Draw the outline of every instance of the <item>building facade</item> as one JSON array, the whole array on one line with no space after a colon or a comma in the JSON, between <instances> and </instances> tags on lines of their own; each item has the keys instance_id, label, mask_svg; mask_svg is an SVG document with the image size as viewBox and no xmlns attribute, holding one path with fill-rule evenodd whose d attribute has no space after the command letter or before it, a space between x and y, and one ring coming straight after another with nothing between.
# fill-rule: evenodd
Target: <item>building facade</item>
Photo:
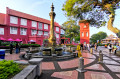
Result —
<instances>
[{"instance_id":1,"label":"building facade","mask_svg":"<svg viewBox=\"0 0 120 79\"><path fill-rule=\"evenodd\" d=\"M104 44L109 44L107 43L113 44L120 43L120 39L119 38L114 36L115 35L110 35L108 36L104 39L101 40L101 43Z\"/></svg>"},{"instance_id":2,"label":"building facade","mask_svg":"<svg viewBox=\"0 0 120 79\"><path fill-rule=\"evenodd\" d=\"M38 44L42 45L44 39L47 39L49 36L50 26L50 22L49 20L38 17L28 14L24 13L14 10L10 9L7 6L6 10L6 14L0 13L0 37L1 37L7 40L8 39L10 38L14 40L17 39L23 40L22 41L23 43L27 43L32 40L33 40ZM60 38L61 28L59 24L55 22L54 23L55 26L54 31L55 29L56 42L58 43L60 42Z\"/></svg>"},{"instance_id":3,"label":"building facade","mask_svg":"<svg viewBox=\"0 0 120 79\"><path fill-rule=\"evenodd\" d=\"M84 45L87 44L89 44L89 34L90 36L89 29L89 22L86 20L81 20L80 22L79 20L80 30L80 43Z\"/></svg>"}]
</instances>

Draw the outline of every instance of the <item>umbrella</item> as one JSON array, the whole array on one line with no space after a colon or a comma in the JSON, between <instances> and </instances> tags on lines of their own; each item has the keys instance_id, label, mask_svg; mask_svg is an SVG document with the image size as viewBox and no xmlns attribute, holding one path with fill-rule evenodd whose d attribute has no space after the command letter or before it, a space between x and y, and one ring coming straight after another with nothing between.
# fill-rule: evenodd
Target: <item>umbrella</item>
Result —
<instances>
[{"instance_id":1,"label":"umbrella","mask_svg":"<svg viewBox=\"0 0 120 79\"><path fill-rule=\"evenodd\" d=\"M18 39L14 40L17 41L19 42L23 40Z\"/></svg>"},{"instance_id":2,"label":"umbrella","mask_svg":"<svg viewBox=\"0 0 120 79\"><path fill-rule=\"evenodd\" d=\"M31 40L28 42L35 42L37 41Z\"/></svg>"},{"instance_id":3,"label":"umbrella","mask_svg":"<svg viewBox=\"0 0 120 79\"><path fill-rule=\"evenodd\" d=\"M10 38L6 41L15 41L11 38Z\"/></svg>"},{"instance_id":4,"label":"umbrella","mask_svg":"<svg viewBox=\"0 0 120 79\"><path fill-rule=\"evenodd\" d=\"M1 37L0 36L0 40L6 41L5 40L7 39L5 39Z\"/></svg>"}]
</instances>

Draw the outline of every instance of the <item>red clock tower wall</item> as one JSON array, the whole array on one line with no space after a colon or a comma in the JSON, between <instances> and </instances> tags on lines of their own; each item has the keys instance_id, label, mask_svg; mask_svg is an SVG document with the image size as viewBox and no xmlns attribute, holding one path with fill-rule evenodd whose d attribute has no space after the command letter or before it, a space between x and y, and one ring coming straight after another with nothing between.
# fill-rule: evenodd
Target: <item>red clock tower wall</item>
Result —
<instances>
[{"instance_id":1,"label":"red clock tower wall","mask_svg":"<svg viewBox=\"0 0 120 79\"><path fill-rule=\"evenodd\" d=\"M85 20L81 20L80 22L79 20L80 30L80 43L84 45L85 44L89 44L89 38L90 34L89 29L89 21Z\"/></svg>"}]
</instances>

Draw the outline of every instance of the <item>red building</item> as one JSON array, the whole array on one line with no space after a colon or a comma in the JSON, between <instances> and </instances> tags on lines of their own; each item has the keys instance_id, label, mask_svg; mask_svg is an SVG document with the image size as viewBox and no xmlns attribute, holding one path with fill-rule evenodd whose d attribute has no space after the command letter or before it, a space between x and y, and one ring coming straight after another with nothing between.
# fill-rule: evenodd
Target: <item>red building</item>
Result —
<instances>
[{"instance_id":1,"label":"red building","mask_svg":"<svg viewBox=\"0 0 120 79\"><path fill-rule=\"evenodd\" d=\"M86 20L81 20L80 22L79 20L80 30L80 43L83 44L89 44L89 34L90 36L89 29L89 22Z\"/></svg>"},{"instance_id":2,"label":"red building","mask_svg":"<svg viewBox=\"0 0 120 79\"><path fill-rule=\"evenodd\" d=\"M0 13L0 37L1 37L7 40L7 39L12 38L14 40L18 39L22 40L23 43L27 43L31 40L33 40L38 44L42 45L44 39L45 39L49 37L50 26L50 22L49 20L38 17L28 14L24 13L14 10L7 8L6 10L6 14ZM61 30L60 30L61 28L59 24L55 22L54 21L55 29L54 27L56 38L57 41L55 42L59 43L60 39L60 34Z\"/></svg>"}]
</instances>

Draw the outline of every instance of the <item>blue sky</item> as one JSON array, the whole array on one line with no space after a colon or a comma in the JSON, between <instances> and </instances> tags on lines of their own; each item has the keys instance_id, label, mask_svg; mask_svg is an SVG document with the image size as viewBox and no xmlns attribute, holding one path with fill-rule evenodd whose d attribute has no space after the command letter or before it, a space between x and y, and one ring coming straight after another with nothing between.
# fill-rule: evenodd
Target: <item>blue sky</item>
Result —
<instances>
[{"instance_id":1,"label":"blue sky","mask_svg":"<svg viewBox=\"0 0 120 79\"><path fill-rule=\"evenodd\" d=\"M29 14L43 18L50 20L49 13L51 9L50 8L52 3L53 3L55 7L55 11L56 15L55 20L57 22L61 25L66 21L67 21L67 17L65 17L64 12L60 9L62 9L63 3L67 0L0 0L0 13L6 13L6 7L10 7L8 8L23 12ZM95 33L100 32L98 31L103 31L107 33L108 35L112 34L115 35L115 34L108 30L106 26L104 27L99 28L99 29L94 27L90 27L90 36ZM116 11L116 15L115 19L114 24L113 26L119 28L120 30L120 16L119 12L120 14L120 9Z\"/></svg>"}]
</instances>

